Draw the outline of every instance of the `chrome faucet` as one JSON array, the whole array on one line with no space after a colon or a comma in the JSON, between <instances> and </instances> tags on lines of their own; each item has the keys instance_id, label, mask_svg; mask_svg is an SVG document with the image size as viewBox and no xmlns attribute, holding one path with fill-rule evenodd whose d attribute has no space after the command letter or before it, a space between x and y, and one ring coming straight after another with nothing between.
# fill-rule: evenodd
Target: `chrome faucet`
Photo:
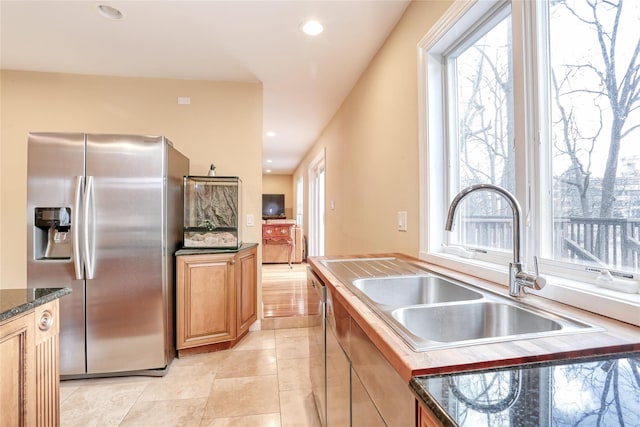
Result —
<instances>
[{"instance_id":1,"label":"chrome faucet","mask_svg":"<svg viewBox=\"0 0 640 427\"><path fill-rule=\"evenodd\" d=\"M492 184L477 184L468 187L459 192L454 198L449 208L445 228L446 232L452 230L455 213L459 203L468 195L476 191L484 190L494 192L503 196L509 203L511 207L513 216L513 260L509 265L509 296L520 297L524 296L526 287L538 290L543 288L546 284L546 279L538 274L537 257L534 257L535 269L535 274L525 271L521 261L521 239L522 227L521 223L522 215L522 210L519 203L512 194L503 188Z\"/></svg>"}]
</instances>

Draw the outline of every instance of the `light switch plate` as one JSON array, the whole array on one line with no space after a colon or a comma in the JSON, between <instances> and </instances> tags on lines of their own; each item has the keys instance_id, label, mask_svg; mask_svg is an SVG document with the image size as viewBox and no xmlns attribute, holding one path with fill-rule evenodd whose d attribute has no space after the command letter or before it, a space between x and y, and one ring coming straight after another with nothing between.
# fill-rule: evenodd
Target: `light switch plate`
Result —
<instances>
[{"instance_id":1,"label":"light switch plate","mask_svg":"<svg viewBox=\"0 0 640 427\"><path fill-rule=\"evenodd\" d=\"M407 212L405 211L398 211L397 218L397 225L398 231L407 231Z\"/></svg>"},{"instance_id":2,"label":"light switch plate","mask_svg":"<svg viewBox=\"0 0 640 427\"><path fill-rule=\"evenodd\" d=\"M254 218L253 214L247 214L246 217L246 225L249 226L254 226Z\"/></svg>"}]
</instances>

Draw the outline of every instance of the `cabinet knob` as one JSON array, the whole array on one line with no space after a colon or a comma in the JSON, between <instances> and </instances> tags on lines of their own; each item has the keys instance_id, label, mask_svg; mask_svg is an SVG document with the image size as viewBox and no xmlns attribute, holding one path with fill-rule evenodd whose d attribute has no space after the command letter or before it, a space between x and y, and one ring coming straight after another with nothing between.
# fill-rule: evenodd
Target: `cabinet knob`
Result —
<instances>
[{"instance_id":1,"label":"cabinet knob","mask_svg":"<svg viewBox=\"0 0 640 427\"><path fill-rule=\"evenodd\" d=\"M52 313L48 310L45 310L41 315L38 321L38 328L42 331L48 331L53 325L54 321Z\"/></svg>"},{"instance_id":2,"label":"cabinet knob","mask_svg":"<svg viewBox=\"0 0 640 427\"><path fill-rule=\"evenodd\" d=\"M235 265L236 261L235 259L232 259L230 262L231 265Z\"/></svg>"}]
</instances>

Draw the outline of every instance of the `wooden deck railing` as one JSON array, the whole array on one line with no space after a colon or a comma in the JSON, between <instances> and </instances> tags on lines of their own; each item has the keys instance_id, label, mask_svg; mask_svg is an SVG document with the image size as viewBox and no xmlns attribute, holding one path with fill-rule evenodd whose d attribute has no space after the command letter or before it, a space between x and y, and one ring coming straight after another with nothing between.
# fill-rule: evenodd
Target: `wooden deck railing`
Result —
<instances>
[{"instance_id":1,"label":"wooden deck railing","mask_svg":"<svg viewBox=\"0 0 640 427\"><path fill-rule=\"evenodd\" d=\"M604 218L579 218L562 218L554 220L554 251L556 259L580 260L593 264L628 270L638 270L640 266L640 219ZM493 248L511 249L512 237L512 220L508 217L468 217L464 219L466 244Z\"/></svg>"}]
</instances>

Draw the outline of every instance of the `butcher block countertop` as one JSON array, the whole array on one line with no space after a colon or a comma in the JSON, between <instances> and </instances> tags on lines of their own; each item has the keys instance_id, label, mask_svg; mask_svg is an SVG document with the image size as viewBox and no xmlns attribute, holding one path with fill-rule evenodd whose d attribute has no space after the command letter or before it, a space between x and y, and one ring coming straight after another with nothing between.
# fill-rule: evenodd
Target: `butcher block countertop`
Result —
<instances>
[{"instance_id":1,"label":"butcher block countertop","mask_svg":"<svg viewBox=\"0 0 640 427\"><path fill-rule=\"evenodd\" d=\"M617 353L640 351L640 328L602 316L533 295L526 295L525 300L528 305L557 314L571 317L598 327L593 331L570 334L473 345L416 352L411 348L363 301L349 289L324 265L323 261L346 259L393 257L414 263L421 267L493 292L506 296L507 288L477 278L429 264L402 254L382 254L336 257L310 257L307 261L315 273L331 288L334 295L345 307L349 313L408 385L412 378L420 376L478 370L540 362L579 358Z\"/></svg>"}]
</instances>

